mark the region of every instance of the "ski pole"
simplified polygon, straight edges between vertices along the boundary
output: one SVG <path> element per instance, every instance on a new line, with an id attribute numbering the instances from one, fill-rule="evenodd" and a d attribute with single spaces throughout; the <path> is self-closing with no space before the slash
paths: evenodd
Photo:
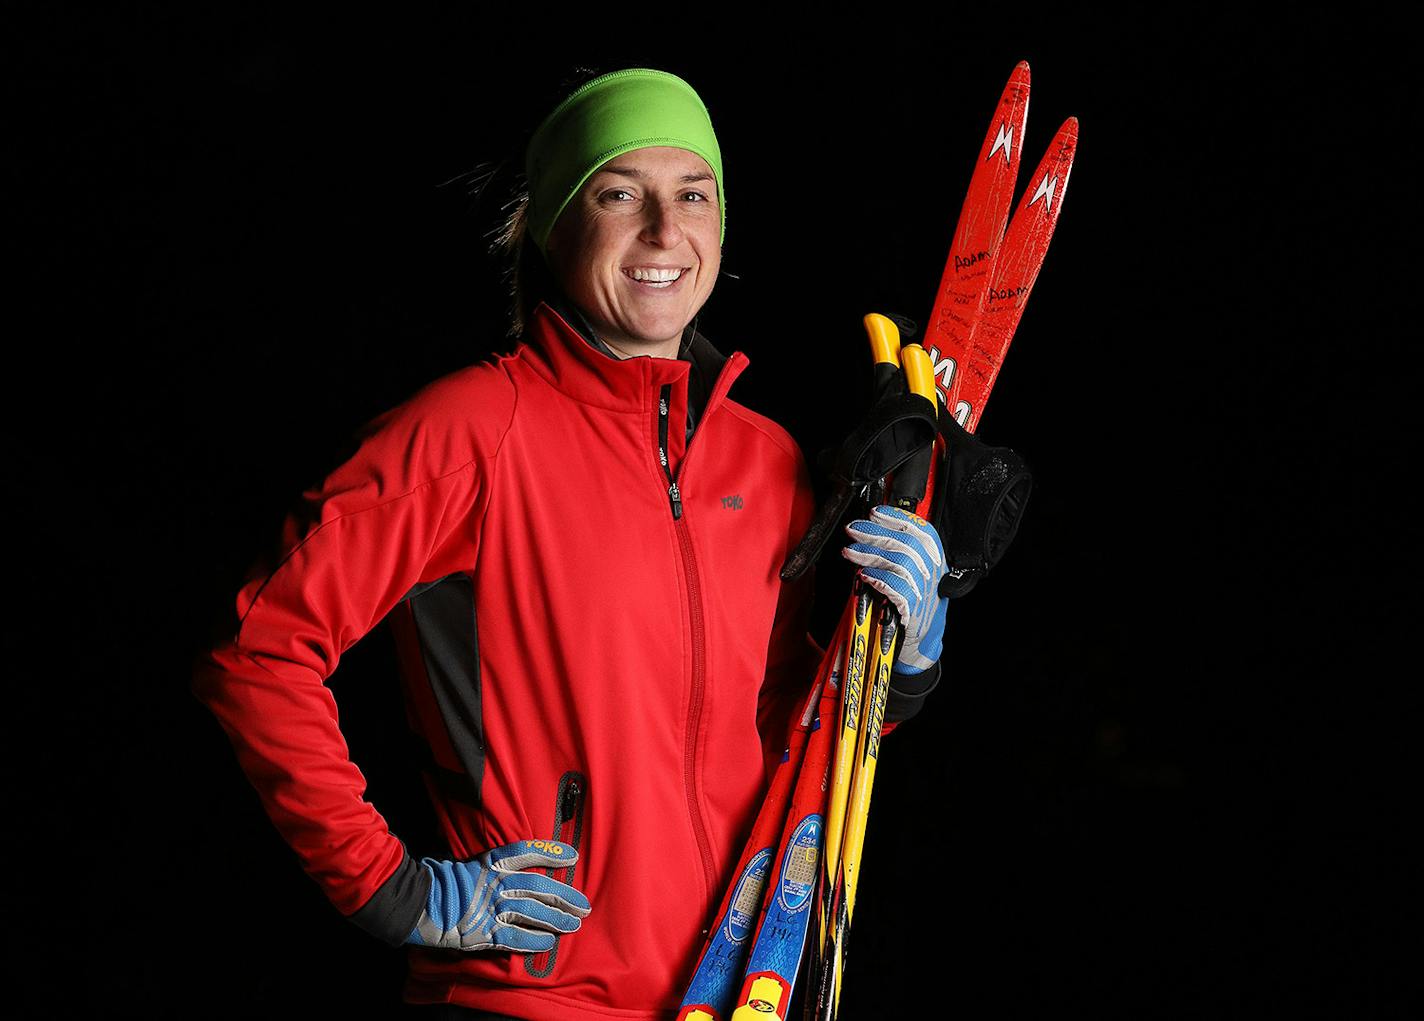
<path id="1" fill-rule="evenodd" d="M 839 841 L 840 868 L 822 874 L 828 894 L 823 900 L 827 927 L 813 974 L 816 983 L 814 1003 L 808 998 L 807 1009 L 817 1018 L 833 1018 L 836 1014 L 845 962 L 847 939 L 852 917 L 890 677 L 901 638 L 899 615 L 885 597 L 877 595 L 872 602 L 876 628 L 869 649 L 871 659 L 865 674 L 873 679 L 869 701 L 854 739 L 854 769 L 844 813 L 844 832 Z M 935 466 L 932 452 L 926 465 L 918 467 L 909 465 L 892 487 L 892 504 L 906 510 L 923 511 L 928 488 L 926 471 Z M 933 404 L 936 400 L 932 369 L 927 353 L 917 345 L 906 345 L 899 354 L 909 389 Z M 894 330 L 893 323 L 880 317 L 883 328 Z M 874 331 L 873 317 L 867 316 L 867 328 Z"/>
<path id="2" fill-rule="evenodd" d="M 818 882 L 815 931 L 810 958 L 810 972 L 814 977 L 819 972 L 823 948 L 830 935 L 834 917 L 830 912 L 830 897 L 840 863 L 840 850 L 855 758 L 855 748 L 865 706 L 864 696 L 867 659 L 874 622 L 872 599 L 874 592 L 857 575 L 852 587 L 853 615 L 844 638 L 849 657 L 844 673 L 839 708 L 835 755 L 827 798 L 826 845 Z M 873 364 L 872 404 L 895 382 L 899 369 L 899 330 L 890 319 L 870 313 L 864 320 L 870 344 Z"/>

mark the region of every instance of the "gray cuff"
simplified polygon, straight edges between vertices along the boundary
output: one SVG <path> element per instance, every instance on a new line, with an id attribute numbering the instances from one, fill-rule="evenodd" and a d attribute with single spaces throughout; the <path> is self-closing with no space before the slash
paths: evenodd
<path id="1" fill-rule="evenodd" d="M 429 870 L 406 853 L 397 869 L 377 890 L 363 907 L 346 918 L 370 934 L 394 947 L 402 946 L 415 928 L 429 897 L 431 878 Z"/>

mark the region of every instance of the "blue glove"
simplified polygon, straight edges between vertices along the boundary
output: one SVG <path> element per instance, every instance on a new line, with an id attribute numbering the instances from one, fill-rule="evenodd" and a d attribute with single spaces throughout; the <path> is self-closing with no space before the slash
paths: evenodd
<path id="1" fill-rule="evenodd" d="M 421 862 L 433 878 L 426 906 L 406 943 L 466 950 L 496 949 L 532 953 L 552 950 L 559 934 L 576 931 L 591 908 L 588 900 L 579 890 L 542 874 L 518 871 L 530 867 L 566 867 L 577 861 L 577 851 L 570 845 L 551 840 L 524 840 L 494 848 L 470 861 L 454 862 L 426 857 Z"/>
<path id="2" fill-rule="evenodd" d="M 855 541 L 842 549 L 843 557 L 861 566 L 859 577 L 889 600 L 898 610 L 904 637 L 893 671 L 907 676 L 920 673 L 937 663 L 941 655 L 948 600 L 939 593 L 940 582 L 946 571 L 946 560 L 941 539 L 934 527 L 918 515 L 887 505 L 873 507 L 869 520 L 857 519 L 845 527 Z"/>

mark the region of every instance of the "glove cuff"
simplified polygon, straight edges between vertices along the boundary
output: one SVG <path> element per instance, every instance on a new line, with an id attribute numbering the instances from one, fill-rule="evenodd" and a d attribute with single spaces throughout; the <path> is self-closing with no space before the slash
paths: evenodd
<path id="1" fill-rule="evenodd" d="M 918 714 L 926 699 L 939 683 L 941 676 L 941 664 L 938 660 L 934 665 L 919 674 L 905 675 L 892 672 L 884 719 L 886 724 L 903 722 Z"/>
<path id="2" fill-rule="evenodd" d="M 404 853 L 401 862 L 396 869 L 361 908 L 345 917 L 355 925 L 393 947 L 402 946 L 415 928 L 426 905 L 432 882 L 431 872 L 426 866 L 414 860 L 408 853 Z"/>

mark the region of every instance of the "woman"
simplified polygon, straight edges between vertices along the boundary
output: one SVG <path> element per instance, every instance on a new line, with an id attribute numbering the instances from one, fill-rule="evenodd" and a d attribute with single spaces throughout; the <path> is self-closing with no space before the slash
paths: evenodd
<path id="1" fill-rule="evenodd" d="M 720 152 L 705 107 L 687 82 L 658 70 L 630 69 L 594 78 L 563 100 L 531 136 L 525 165 L 530 197 L 512 221 L 520 342 L 513 352 L 447 375 L 364 427 L 358 452 L 304 497 L 306 510 L 287 519 L 279 562 L 256 569 L 238 597 L 239 629 L 198 664 L 193 690 L 218 715 L 270 816 L 339 911 L 391 945 L 411 944 L 405 999 L 464 1017 L 662 1017 L 675 1009 L 798 703 L 823 652 L 807 634 L 812 578 L 783 586 L 778 569 L 811 520 L 814 502 L 804 458 L 785 430 L 727 397 L 748 358 L 722 355 L 694 327 L 718 274 L 726 215 Z M 347 755 L 326 681 L 343 651 L 385 619 L 398 640 L 409 721 L 429 749 L 424 776 L 449 849 L 417 861 L 363 797 L 364 779 Z M 856 522 L 845 554 L 902 607 L 907 633 L 888 720 L 910 716 L 938 675 L 943 557 L 938 537 L 922 522 L 880 507 L 871 522 Z"/>

